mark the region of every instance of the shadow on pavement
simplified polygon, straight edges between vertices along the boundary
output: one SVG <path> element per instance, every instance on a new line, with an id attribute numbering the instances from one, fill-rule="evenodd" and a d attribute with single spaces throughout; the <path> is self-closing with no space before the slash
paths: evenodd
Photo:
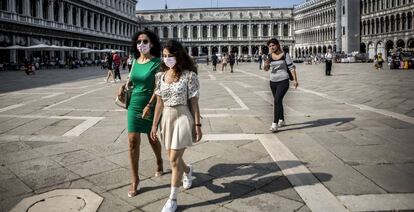
<path id="1" fill-rule="evenodd" d="M 284 131 L 297 130 L 309 128 L 317 127 L 335 124 L 336 127 L 341 126 L 354 120 L 356 119 L 354 118 L 328 118 L 324 119 L 319 119 L 311 121 L 300 123 L 288 124 L 283 127 L 284 128 L 280 128 L 277 130 L 281 132 Z"/>
<path id="2" fill-rule="evenodd" d="M 214 199 L 210 199 L 211 197 L 206 196 L 207 200 L 205 201 L 187 205 L 179 205 L 178 211 L 180 211 L 191 208 L 205 206 L 215 204 L 223 204 L 231 201 L 235 199 L 242 199 L 255 196 L 261 193 L 271 193 L 280 191 L 291 188 L 293 187 L 287 179 L 291 175 L 284 176 L 280 171 L 279 167 L 274 163 L 257 163 L 253 164 L 217 164 L 211 167 L 208 171 L 208 175 L 214 175 L 217 170 L 234 170 L 229 172 L 223 176 L 214 179 L 215 183 L 211 180 L 196 187 L 205 187 L 213 193 L 216 194 L 222 194 L 226 195 Z M 325 173 L 316 173 L 310 174 L 306 173 L 294 174 L 293 178 L 300 179 L 306 178 L 306 181 L 300 181 L 303 183 L 299 186 L 306 186 L 328 181 L 332 178 L 332 175 Z M 281 161 L 277 163 L 283 163 L 283 166 L 290 168 L 306 164 L 299 161 Z M 232 180 L 230 178 L 241 178 L 243 179 Z M 223 179 L 220 184 L 216 182 L 221 179 Z M 191 189 L 187 191 L 191 194 Z M 262 192 L 254 192 L 259 190 Z M 272 177 L 268 175 L 273 174 Z"/>

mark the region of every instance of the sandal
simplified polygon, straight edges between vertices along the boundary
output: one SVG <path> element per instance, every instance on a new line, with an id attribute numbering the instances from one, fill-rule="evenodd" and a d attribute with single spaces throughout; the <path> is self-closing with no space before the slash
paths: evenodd
<path id="1" fill-rule="evenodd" d="M 135 188 L 136 186 L 136 189 L 132 191 L 133 190 L 129 190 L 128 193 L 128 197 L 130 197 L 130 198 L 135 196 L 137 195 L 140 188 L 140 184 L 132 183 L 132 187 L 133 187 Z"/>

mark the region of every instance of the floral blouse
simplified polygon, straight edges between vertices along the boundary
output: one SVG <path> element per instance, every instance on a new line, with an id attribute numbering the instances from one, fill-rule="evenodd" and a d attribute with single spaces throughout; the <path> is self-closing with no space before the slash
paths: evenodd
<path id="1" fill-rule="evenodd" d="M 165 72 L 160 72 L 156 74 L 156 85 L 155 94 L 161 97 L 163 101 L 165 106 L 187 105 L 187 100 L 195 97 L 199 98 L 199 81 L 196 73 L 191 71 L 184 71 L 180 77 L 179 81 L 170 83 L 166 83 L 164 79 L 165 77 Z"/>

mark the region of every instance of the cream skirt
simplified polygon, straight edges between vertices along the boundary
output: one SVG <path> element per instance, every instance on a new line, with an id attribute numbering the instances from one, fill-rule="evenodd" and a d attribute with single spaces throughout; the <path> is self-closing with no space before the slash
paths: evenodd
<path id="1" fill-rule="evenodd" d="M 191 146 L 193 142 L 195 136 L 193 131 L 194 127 L 194 120 L 192 115 L 189 110 L 188 106 L 184 105 L 179 105 L 171 107 L 165 106 L 164 107 L 161 120 L 159 130 L 159 136 L 161 140 L 165 143 L 165 147 L 167 150 L 172 149 L 176 150 L 185 148 Z"/>

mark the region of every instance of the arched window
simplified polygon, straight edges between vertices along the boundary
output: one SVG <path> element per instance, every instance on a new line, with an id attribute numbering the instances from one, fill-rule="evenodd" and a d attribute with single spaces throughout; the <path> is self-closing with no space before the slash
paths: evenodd
<path id="1" fill-rule="evenodd" d="M 400 31 L 400 25 L 401 23 L 400 14 L 397 14 L 396 19 L 396 30 L 397 32 Z"/>
<path id="2" fill-rule="evenodd" d="M 402 29 L 400 30 L 405 30 L 406 28 L 407 21 L 406 23 L 407 19 L 406 18 L 406 14 L 404 13 L 403 12 L 401 20 L 402 24 Z"/>
<path id="3" fill-rule="evenodd" d="M 233 27 L 232 34 L 235 39 L 238 35 L 238 30 L 237 25 L 233 25 Z"/>
<path id="4" fill-rule="evenodd" d="M 228 29 L 227 25 L 224 25 L 222 28 L 222 37 L 228 37 Z"/>
<path id="5" fill-rule="evenodd" d="M 214 25 L 212 29 L 212 33 L 213 35 L 212 36 L 213 38 L 217 38 L 218 32 L 218 30 L 217 25 Z"/>
<path id="6" fill-rule="evenodd" d="M 207 26 L 203 26 L 203 38 L 207 38 Z"/>
<path id="7" fill-rule="evenodd" d="M 197 38 L 197 36 L 198 32 L 196 31 L 198 31 L 197 26 L 193 26 L 192 29 L 192 38 Z"/>
<path id="8" fill-rule="evenodd" d="M 247 25 L 243 25 L 242 30 L 242 37 L 247 37 L 248 35 L 248 29 Z"/>
<path id="9" fill-rule="evenodd" d="M 412 29 L 412 14 L 410 11 L 407 16 L 407 28 L 408 30 Z"/>
<path id="10" fill-rule="evenodd" d="M 389 31 L 394 32 L 395 30 L 395 20 L 393 15 L 392 15 L 390 20 L 391 24 L 391 30 Z"/>
<path id="11" fill-rule="evenodd" d="M 60 16 L 59 12 L 60 11 L 59 9 L 59 5 L 58 1 L 55 1 L 53 6 L 54 14 L 54 21 L 57 22 L 59 21 L 59 14 Z"/>
<path id="12" fill-rule="evenodd" d="M 186 26 L 184 26 L 183 31 L 183 38 L 188 38 L 188 27 Z"/>
<path id="13" fill-rule="evenodd" d="M 257 25 L 253 25 L 253 37 L 257 37 L 258 35 L 258 26 Z"/>
<path id="14" fill-rule="evenodd" d="M 168 38 L 168 29 L 169 28 L 165 27 L 163 29 L 163 38 Z"/>
<path id="15" fill-rule="evenodd" d="M 279 32 L 278 34 L 278 29 L 279 29 L 277 24 L 275 24 L 273 28 L 273 36 L 278 36 Z"/>
<path id="16" fill-rule="evenodd" d="M 264 27 L 262 28 L 263 30 L 263 36 L 268 36 L 268 25 L 266 24 L 262 26 Z"/>
<path id="17" fill-rule="evenodd" d="M 173 38 L 177 38 L 178 36 L 178 30 L 177 26 L 174 26 L 173 29 Z"/>

